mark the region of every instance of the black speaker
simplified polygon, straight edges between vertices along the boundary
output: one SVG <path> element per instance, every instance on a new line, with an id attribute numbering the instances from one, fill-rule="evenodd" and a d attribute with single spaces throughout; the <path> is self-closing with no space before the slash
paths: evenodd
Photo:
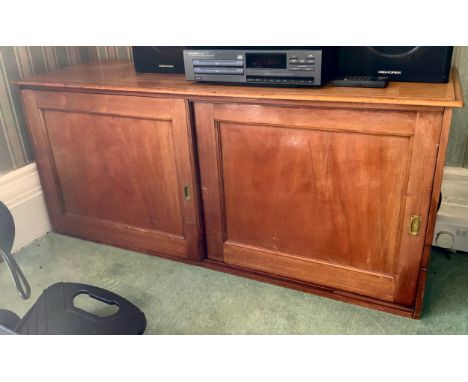
<path id="1" fill-rule="evenodd" d="M 189 48 L 182 46 L 136 46 L 132 47 L 135 70 L 138 72 L 150 73 L 184 74 L 183 50 Z"/>
<path id="2" fill-rule="evenodd" d="M 384 46 L 379 47 L 339 47 L 337 54 L 337 74 L 339 77 L 348 76 L 361 76 L 386 77 L 391 81 L 429 82 L 442 83 L 448 81 L 453 50 L 453 47 L 443 46 L 404 46 L 400 47 Z"/>

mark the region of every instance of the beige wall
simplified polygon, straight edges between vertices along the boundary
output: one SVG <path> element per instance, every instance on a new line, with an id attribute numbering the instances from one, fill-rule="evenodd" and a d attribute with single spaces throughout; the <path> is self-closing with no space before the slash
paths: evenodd
<path id="1" fill-rule="evenodd" d="M 21 105 L 19 90 L 16 86 L 12 86 L 9 82 L 28 76 L 95 60 L 131 60 L 131 47 L 48 47 L 37 46 L 33 47 L 0 47 L 0 174 L 23 166 L 34 160 L 31 149 Z"/>

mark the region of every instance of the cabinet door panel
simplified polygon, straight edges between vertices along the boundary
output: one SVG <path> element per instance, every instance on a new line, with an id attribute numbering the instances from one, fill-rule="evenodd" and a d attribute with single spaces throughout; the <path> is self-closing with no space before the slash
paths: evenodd
<path id="1" fill-rule="evenodd" d="M 55 231 L 140 250 L 196 259 L 200 258 L 199 246 L 200 236 L 197 207 L 190 128 L 185 102 L 181 100 L 167 100 L 122 96 L 111 96 L 87 94 L 24 91 L 24 97 L 41 175 Z M 192 192 L 191 198 L 184 198 L 184 187 L 188 187 Z"/>
<path id="2" fill-rule="evenodd" d="M 279 128 L 268 126 L 236 125 L 225 123 L 220 125 L 223 159 L 222 166 L 226 220 L 229 241 L 259 246 L 263 248 L 370 270 L 389 274 L 394 268 L 394 258 L 392 254 L 398 234 L 398 221 L 400 217 L 404 185 L 408 164 L 410 140 L 406 137 L 384 137 L 375 135 Z M 242 171 L 238 170 L 242 160 Z"/>
<path id="3" fill-rule="evenodd" d="M 178 187 L 177 171 L 173 147 L 172 127 L 170 122 L 57 111 L 44 111 L 44 121 L 48 128 L 48 134 L 63 198 L 64 208 L 67 214 L 81 215 L 143 228 L 163 231 L 182 236 L 183 230 L 178 192 L 174 192 Z M 139 199 L 140 203 L 135 203 L 131 201 Z"/>
<path id="4" fill-rule="evenodd" d="M 199 144 L 202 185 L 209 257 L 222 262 L 382 299 L 410 305 L 414 296 L 424 240 L 419 236 L 408 237 L 409 218 L 414 214 L 421 215 L 425 224 L 440 129 L 440 116 L 436 113 L 381 111 L 365 111 L 237 105 L 200 104 L 196 105 L 196 125 Z M 418 164 L 421 159 L 425 161 L 424 166 Z"/>

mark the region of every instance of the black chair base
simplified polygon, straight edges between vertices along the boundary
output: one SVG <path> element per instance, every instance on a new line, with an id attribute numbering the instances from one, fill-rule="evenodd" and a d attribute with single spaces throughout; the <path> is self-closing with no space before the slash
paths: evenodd
<path id="1" fill-rule="evenodd" d="M 21 319 L 20 318 L 17 314 L 11 311 L 7 310 L 0 309 L 0 325 L 7 329 L 12 330 L 17 327 Z"/>
<path id="2" fill-rule="evenodd" d="M 144 313 L 137 307 L 124 298 L 104 289 L 84 284 L 70 283 L 57 283 L 46 289 L 27 313 L 21 320 L 14 312 L 0 310 L 0 324 L 6 331 L 10 330 L 16 334 L 80 334 L 85 335 L 98 334 L 143 334 L 146 328 L 146 319 Z M 74 298 L 81 294 L 86 294 L 95 299 L 111 305 L 115 305 L 119 308 L 115 314 L 105 317 L 100 317 L 85 311 L 74 306 Z"/>

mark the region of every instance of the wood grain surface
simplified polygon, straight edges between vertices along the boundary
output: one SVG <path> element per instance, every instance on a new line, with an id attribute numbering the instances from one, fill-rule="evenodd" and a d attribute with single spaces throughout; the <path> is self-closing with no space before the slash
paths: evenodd
<path id="1" fill-rule="evenodd" d="M 442 118 L 438 112 L 394 112 L 339 110 L 312 108 L 287 108 L 252 105 L 195 103 L 195 122 L 199 145 L 201 180 L 209 259 L 335 288 L 410 306 L 414 301 L 425 235 L 409 236 L 409 222 L 412 215 L 420 215 L 425 229 Z"/>
<path id="2" fill-rule="evenodd" d="M 200 259 L 200 241 L 199 216 L 189 123 L 185 101 L 102 95 L 49 92 L 32 92 L 23 90 L 31 133 L 38 157 L 38 167 L 45 190 L 53 226 L 56 231 L 99 241 L 111 243 L 117 242 L 130 248 L 147 249 L 172 255 Z M 184 187 L 189 187 L 190 198 L 185 198 Z"/>
<path id="3" fill-rule="evenodd" d="M 455 67 L 452 71 L 449 83 L 443 84 L 392 82 L 384 89 L 348 88 L 327 86 L 320 88 L 282 88 L 222 85 L 218 84 L 212 85 L 186 81 L 184 75 L 150 74 L 144 74 L 136 73 L 131 62 L 102 62 L 77 66 L 16 81 L 15 84 L 20 85 L 24 88 L 48 88 L 64 90 L 103 92 L 127 92 L 142 93 L 150 95 L 170 95 L 185 98 L 196 98 L 205 97 L 237 99 L 276 100 L 303 102 L 342 102 L 358 104 L 374 104 L 452 107 L 463 107 L 463 94 L 460 90 L 460 80 Z"/>

